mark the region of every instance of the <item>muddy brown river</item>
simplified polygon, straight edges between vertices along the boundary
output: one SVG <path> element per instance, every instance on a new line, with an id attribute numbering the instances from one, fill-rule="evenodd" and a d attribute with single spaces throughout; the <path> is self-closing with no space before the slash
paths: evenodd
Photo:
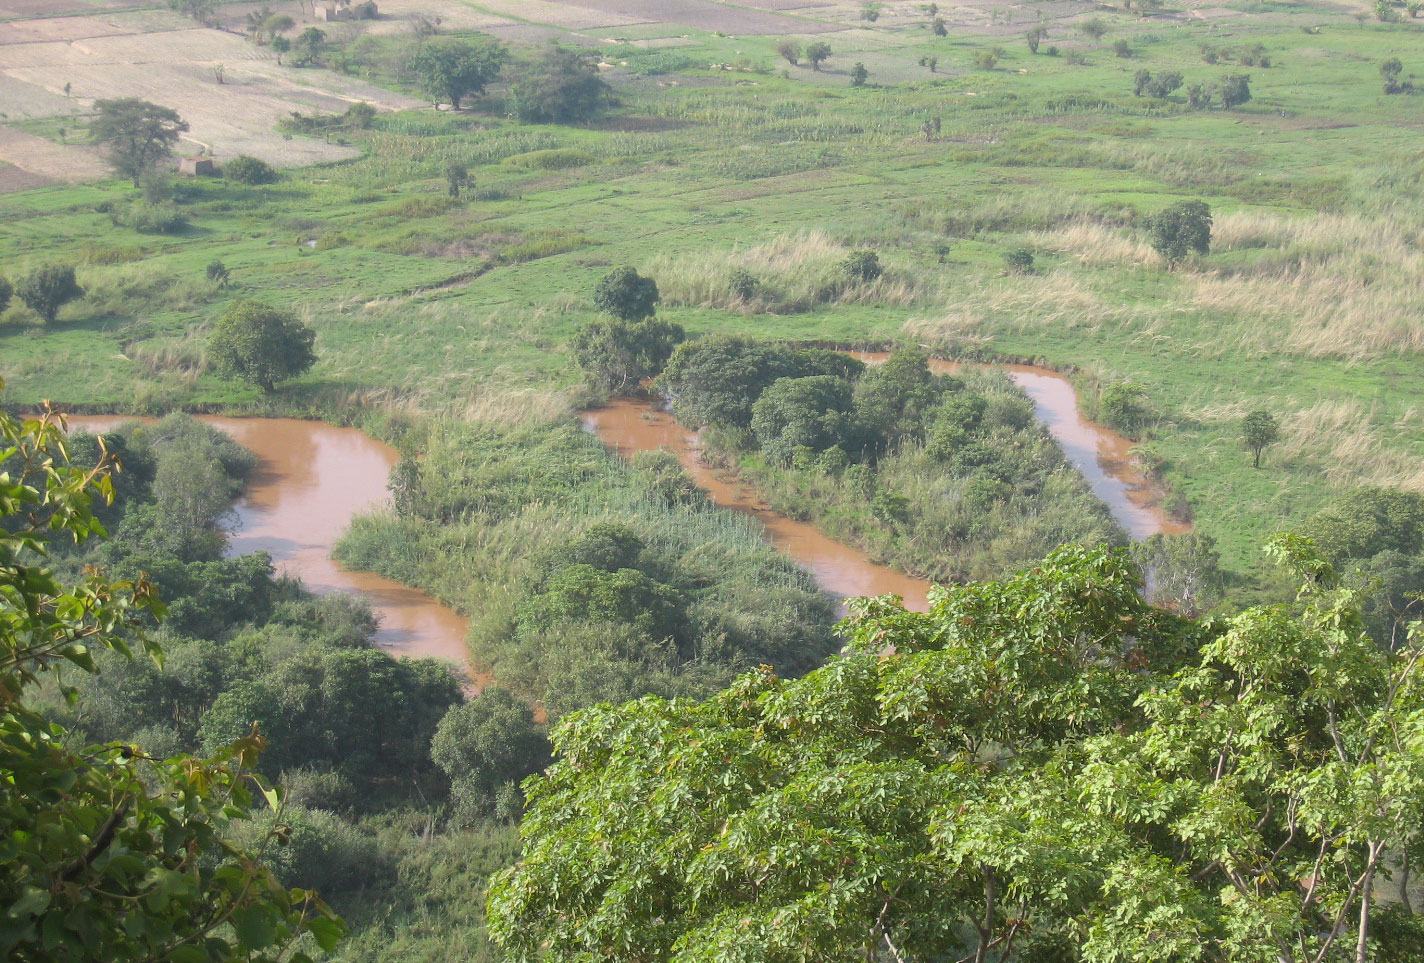
<path id="1" fill-rule="evenodd" d="M 625 459 L 638 452 L 665 448 L 675 453 L 691 476 L 717 506 L 749 514 L 762 523 L 772 544 L 810 571 L 821 588 L 842 598 L 867 595 L 899 594 L 911 610 L 926 611 L 929 583 L 875 563 L 864 553 L 827 537 L 811 524 L 790 519 L 770 510 L 751 487 L 728 474 L 711 469 L 701 461 L 697 436 L 650 400 L 619 397 L 604 407 L 582 413 L 584 426 Z M 1048 369 L 1018 365 L 1006 367 L 1009 377 L 1032 399 L 1037 416 L 1129 536 L 1139 540 L 1157 532 L 1179 533 L 1188 527 L 1169 518 L 1158 505 L 1159 494 L 1131 464 L 1131 440 L 1081 417 L 1076 391 L 1065 377 Z M 960 369 L 959 363 L 932 359 L 931 366 L 937 372 L 952 373 Z M 851 353 L 872 365 L 886 360 L 886 353 Z"/>
<path id="2" fill-rule="evenodd" d="M 244 496 L 234 504 L 236 519 L 227 550 L 231 556 L 266 550 L 280 571 L 298 577 L 315 593 L 346 592 L 366 597 L 380 620 L 375 644 L 394 655 L 438 658 L 468 666 L 465 619 L 422 592 L 376 574 L 345 569 L 333 561 L 329 553 L 354 516 L 378 508 L 387 501 L 387 476 L 399 457 L 396 450 L 355 429 L 302 420 L 203 416 L 199 419 L 221 430 L 258 456 L 258 467 L 247 480 Z M 98 434 L 131 419 L 107 416 L 69 416 L 70 426 Z M 483 681 L 479 672 L 470 670 L 477 683 Z"/>

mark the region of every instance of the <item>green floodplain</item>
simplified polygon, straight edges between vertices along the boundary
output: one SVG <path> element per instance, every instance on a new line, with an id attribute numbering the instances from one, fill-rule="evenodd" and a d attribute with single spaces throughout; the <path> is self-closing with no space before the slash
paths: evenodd
<path id="1" fill-rule="evenodd" d="M 1424 737 L 1410 624 L 1424 579 L 1424 171 L 1414 70 L 1424 70 L 1419 6 L 1266 2 L 760 5 L 648 3 L 462 3 L 440 23 L 418 2 L 391 4 L 365 29 L 316 22 L 316 4 L 180 3 L 135 7 L 157 31 L 208 19 L 290 59 L 292 76 L 353 78 L 433 107 L 289 113 L 277 138 L 349 147 L 350 159 L 287 169 L 219 162 L 219 177 L 119 176 L 0 193 L 0 273 L 16 291 L 0 317 L 0 403 L 17 414 L 51 400 L 68 410 L 161 418 L 115 431 L 117 505 L 96 509 L 108 541 L 53 542 L 47 568 L 72 583 L 96 565 L 167 600 L 166 619 L 137 618 L 167 653 L 162 667 L 104 651 L 97 676 L 50 677 L 49 663 L 89 619 L 106 647 L 122 625 L 19 576 L 37 546 L 0 540 L 5 610 L 72 620 L 36 652 L 19 617 L 7 623 L 6 702 L 66 731 L 47 752 L 111 742 L 222 756 L 257 723 L 268 743 L 256 770 L 290 791 L 275 819 L 242 821 L 224 838 L 270 853 L 274 881 L 320 891 L 348 930 L 295 897 L 253 897 L 263 872 L 237 859 L 230 882 L 171 853 L 162 879 L 87 855 L 44 884 L 42 867 L 102 837 L 110 801 L 163 781 L 96 769 L 84 792 L 49 782 L 2 815 L 19 826 L 71 803 L 73 836 L 14 833 L 0 944 L 23 959 L 274 959 L 287 948 L 339 960 L 1143 960 L 1416 960 L 1424 933 L 1413 912 Z M 390 509 L 355 519 L 336 557 L 425 590 L 469 619 L 468 650 L 493 687 L 471 702 L 438 665 L 381 655 L 362 604 L 311 595 L 260 557 L 224 558 L 226 507 L 254 469 L 251 455 L 182 413 L 309 417 L 357 427 L 399 449 Z M 580 426 L 578 413 L 653 379 L 646 391 L 703 434 L 703 457 L 774 507 L 899 570 L 948 585 L 929 616 L 864 602 L 839 629 L 836 607 L 741 516 L 709 508 L 675 458 L 650 451 L 625 463 Z M 1071 378 L 1084 414 L 1125 434 L 1166 515 L 1191 532 L 1131 546 L 1006 379 L 989 368 L 935 375 L 926 357 L 1040 365 Z M 16 426 L 0 447 L 2 533 L 83 530 L 90 506 L 72 492 L 37 503 L 24 493 L 87 483 L 54 474 Z M 293 373 L 243 373 L 230 332 L 275 312 L 305 341 Z M 104 145 L 103 109 L 72 105 L 4 124 L 60 146 Z M 496 62 L 455 110 L 428 65 L 462 45 Z M 47 909 L 128 888 L 150 902 L 151 928 Z M 1164 255 L 1162 211 L 1209 209 L 1210 245 Z M 58 265 L 83 289 L 45 319 L 26 284 Z M 607 280 L 625 267 L 656 283 L 657 303 L 622 310 Z M 849 362 L 830 348 L 891 351 L 882 367 Z M 51 23 L 0 2 L 0 28 Z M 213 906 L 215 920 L 179 954 L 173 941 Z M 106 457 L 84 438 L 69 453 L 76 466 Z M 739 33 L 737 16 L 780 32 Z"/>

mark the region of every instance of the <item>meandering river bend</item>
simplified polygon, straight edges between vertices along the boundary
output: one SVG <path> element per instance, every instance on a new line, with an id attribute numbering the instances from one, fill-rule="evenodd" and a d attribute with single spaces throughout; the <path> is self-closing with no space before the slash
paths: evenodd
<path id="1" fill-rule="evenodd" d="M 235 508 L 236 521 L 229 543 L 230 554 L 267 551 L 281 571 L 299 577 L 315 593 L 350 592 L 367 598 L 381 621 L 375 643 L 392 654 L 445 659 L 468 667 L 467 621 L 423 592 L 375 574 L 344 569 L 332 560 L 330 551 L 353 517 L 386 504 L 386 481 L 399 453 L 356 429 L 303 420 L 204 416 L 199 419 L 227 433 L 258 456 L 258 464 Z M 820 587 L 840 597 L 899 594 L 912 609 L 926 610 L 928 583 L 871 561 L 864 553 L 827 537 L 810 524 L 786 518 L 769 509 L 748 485 L 706 466 L 700 458 L 697 437 L 650 401 L 624 398 L 583 414 L 584 426 L 622 457 L 663 447 L 672 450 L 716 505 L 755 516 L 775 546 L 812 572 Z M 1159 510 L 1151 484 L 1131 467 L 1129 440 L 1081 417 L 1072 383 L 1055 372 L 1028 366 L 1008 366 L 1008 374 L 1033 400 L 1037 415 L 1128 534 L 1139 539 L 1158 531 L 1178 532 L 1186 529 Z M 131 419 L 115 416 L 70 416 L 71 425 L 97 434 Z M 935 371 L 958 371 L 954 362 L 934 361 Z M 477 686 L 489 680 L 476 669 L 468 670 Z M 859 353 L 860 359 L 876 364 L 886 356 Z"/>
<path id="2" fill-rule="evenodd" d="M 440 658 L 468 666 L 465 619 L 424 593 L 374 573 L 347 570 L 330 558 L 332 548 L 354 516 L 385 505 L 387 477 L 399 457 L 396 450 L 353 428 L 339 428 L 321 422 L 289 419 L 200 416 L 200 420 L 225 432 L 257 456 L 258 464 L 234 508 L 236 519 L 227 549 L 230 556 L 266 550 L 282 572 L 299 577 L 313 593 L 347 592 L 368 598 L 381 623 L 374 642 L 394 655 Z M 99 434 L 132 419 L 110 416 L 69 416 L 70 426 Z M 478 671 L 471 672 L 477 684 L 484 681 Z"/>

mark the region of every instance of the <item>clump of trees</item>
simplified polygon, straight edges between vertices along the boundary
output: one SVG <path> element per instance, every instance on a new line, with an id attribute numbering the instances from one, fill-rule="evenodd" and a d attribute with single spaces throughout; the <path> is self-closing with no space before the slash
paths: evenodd
<path id="1" fill-rule="evenodd" d="M 14 286 L 14 294 L 48 325 L 54 323 L 62 306 L 84 297 L 85 291 L 76 281 L 74 266 L 68 265 L 52 264 L 39 267 L 22 277 Z"/>
<path id="2" fill-rule="evenodd" d="M 1154 76 L 1150 71 L 1144 69 L 1136 72 L 1134 79 L 1134 95 L 1139 96 L 1147 95 L 1157 99 L 1165 99 L 1172 93 L 1182 86 L 1184 79 L 1181 73 L 1176 71 L 1163 71 Z"/>
<path id="3" fill-rule="evenodd" d="M 283 830 L 273 823 L 249 833 L 257 843 L 249 849 L 236 842 L 259 797 L 280 809 L 280 796 L 253 772 L 267 741 L 252 725 L 203 758 L 127 741 L 87 745 L 84 732 L 69 732 L 37 704 L 46 686 L 65 702 L 84 703 L 76 673 L 92 674 L 103 664 L 153 665 L 160 648 L 143 626 L 164 613 L 153 583 L 141 574 L 122 579 L 93 569 L 65 583 L 40 553 L 49 543 L 64 552 L 84 550 L 86 541 L 105 532 L 92 507 L 114 497 L 115 456 L 99 448 L 94 462 L 70 462 L 58 421 L 53 414 L 22 424 L 0 411 L 0 455 L 9 469 L 0 479 L 0 596 L 7 600 L 0 630 L 0 770 L 6 774 L 0 810 L 6 830 L 6 857 L 0 864 L 1 943 L 8 958 L 137 960 L 170 957 L 186 947 L 203 960 L 307 960 L 295 946 L 307 935 L 325 952 L 334 949 L 345 928 L 313 893 L 287 888 L 255 854 L 276 843 Z"/>
<path id="4" fill-rule="evenodd" d="M 1390 57 L 1380 65 L 1380 74 L 1383 80 L 1383 89 L 1385 94 L 1392 94 L 1410 93 L 1415 88 L 1411 80 L 1400 80 L 1403 70 L 1403 63 L 1396 57 Z"/>
<path id="5" fill-rule="evenodd" d="M 478 34 L 470 40 L 443 38 L 423 43 L 407 64 L 422 90 L 432 98 L 437 108 L 442 99 L 450 104 L 452 110 L 459 110 L 462 100 L 467 96 L 483 94 L 488 84 L 497 77 L 508 55 L 508 47 L 491 37 Z"/>
<path id="6" fill-rule="evenodd" d="M 269 184 L 277 181 L 279 176 L 275 168 L 261 159 L 248 155 L 237 155 L 223 165 L 222 172 L 224 177 L 241 184 L 252 186 Z"/>
<path id="7" fill-rule="evenodd" d="M 551 44 L 534 60 L 520 65 L 517 75 L 511 83 L 509 97 L 514 112 L 525 122 L 573 123 L 593 118 L 609 101 L 612 91 L 599 75 L 596 54 L 588 51 Z"/>
<path id="8" fill-rule="evenodd" d="M 98 116 L 90 123 L 90 133 L 93 139 L 104 146 L 110 163 L 116 172 L 131 179 L 135 189 L 139 188 L 142 177 L 162 161 L 172 156 L 173 148 L 190 127 L 174 110 L 137 98 L 97 99 L 93 106 Z"/>
<path id="9" fill-rule="evenodd" d="M 1209 206 L 1204 201 L 1184 201 L 1173 205 L 1149 217 L 1147 223 L 1149 243 L 1172 269 L 1193 253 L 1204 255 L 1210 252 L 1212 217 Z"/>
<path id="10" fill-rule="evenodd" d="M 587 710 L 555 731 L 559 760 L 534 784 L 521 861 L 495 878 L 487 900 L 491 932 L 512 960 L 538 960 L 550 946 L 570 957 L 616 955 L 630 938 L 649 956 L 792 958 L 981 959 L 1361 959 L 1418 957 L 1424 946 L 1409 908 L 1379 901 L 1377 886 L 1417 851 L 1424 792 L 1419 638 L 1386 652 L 1363 631 L 1359 597 L 1300 539 L 1282 538 L 1268 546 L 1302 586 L 1298 607 L 1263 606 L 1217 622 L 1198 622 L 1148 607 L 1139 596 L 1140 574 L 1122 555 L 1104 549 L 1066 548 L 1012 579 L 947 587 L 924 616 L 882 599 L 853 603 L 847 652 L 795 682 L 756 670 L 704 703 L 655 699 Z"/>
<path id="11" fill-rule="evenodd" d="M 270 393 L 278 383 L 295 377 L 310 369 L 317 359 L 313 347 L 316 333 L 294 316 L 256 301 L 240 300 L 230 303 L 219 317 L 209 340 L 209 354 L 218 373 L 226 377 L 242 379 Z"/>
<path id="12" fill-rule="evenodd" d="M 575 358 L 589 382 L 605 391 L 626 392 L 661 371 L 673 351 L 686 337 L 681 325 L 657 320 L 653 316 L 660 298 L 655 280 L 638 274 L 632 267 L 623 267 L 607 274 L 598 284 L 594 296 L 596 306 L 613 317 L 588 322 L 576 333 L 571 345 Z"/>

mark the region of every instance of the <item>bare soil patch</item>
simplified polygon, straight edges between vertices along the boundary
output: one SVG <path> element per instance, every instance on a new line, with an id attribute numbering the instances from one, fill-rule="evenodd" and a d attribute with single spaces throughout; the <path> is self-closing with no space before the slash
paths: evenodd
<path id="1" fill-rule="evenodd" d="M 76 145 L 61 145 L 35 135 L 0 125 L 0 159 L 27 173 L 45 178 L 50 182 L 61 181 L 81 181 L 104 176 L 109 172 L 107 167 L 92 149 Z"/>
<path id="2" fill-rule="evenodd" d="M 707 0 L 577 0 L 577 6 L 630 18 L 630 21 L 673 23 L 697 29 L 748 35 L 774 35 L 820 33 L 842 29 L 838 25 L 812 22 L 769 12 L 753 11 Z M 542 0 L 525 0 L 529 19 L 538 19 L 536 10 L 544 5 Z"/>
<path id="3" fill-rule="evenodd" d="M 6 19 L 22 17 L 52 17 L 75 13 L 91 13 L 98 9 L 114 9 L 132 5 L 131 0 L 0 0 L 0 18 Z"/>
<path id="4" fill-rule="evenodd" d="M 51 41 L 65 42 L 80 38 L 127 34 L 135 32 L 115 22 L 86 16 L 39 19 L 19 20 L 0 23 L 0 44 L 31 43 Z"/>
<path id="5" fill-rule="evenodd" d="M 6 163 L 0 162 L 0 194 L 16 192 L 54 185 L 61 182 L 54 179 L 30 172 Z"/>
<path id="6" fill-rule="evenodd" d="M 623 26 L 651 22 L 659 19 L 636 14 L 626 14 L 618 9 L 617 3 L 608 6 L 576 0 L 561 3 L 557 0 L 482 0 L 481 5 L 487 9 L 520 20 L 553 26 L 568 30 L 576 30 L 614 26 Z"/>
<path id="7" fill-rule="evenodd" d="M 419 108 L 422 103 L 319 68 L 300 69 L 277 65 L 274 53 L 223 31 L 194 27 L 145 33 L 82 35 L 90 18 L 56 18 L 49 29 L 70 40 L 0 45 L 0 103 L 25 95 L 25 86 L 49 99 L 55 110 L 29 116 L 54 116 L 69 112 L 71 102 L 63 98 L 63 84 L 70 83 L 72 100 L 88 107 L 95 98 L 137 96 L 175 109 L 190 125 L 188 150 L 206 149 L 220 159 L 246 152 L 281 166 L 298 166 L 355 156 L 355 147 L 300 137 L 286 139 L 276 128 L 277 121 L 293 111 L 339 113 L 358 100 L 386 109 Z M 49 174 L 29 159 L 0 156 L 34 173 Z M 213 68 L 223 64 L 223 83 L 218 84 Z"/>

